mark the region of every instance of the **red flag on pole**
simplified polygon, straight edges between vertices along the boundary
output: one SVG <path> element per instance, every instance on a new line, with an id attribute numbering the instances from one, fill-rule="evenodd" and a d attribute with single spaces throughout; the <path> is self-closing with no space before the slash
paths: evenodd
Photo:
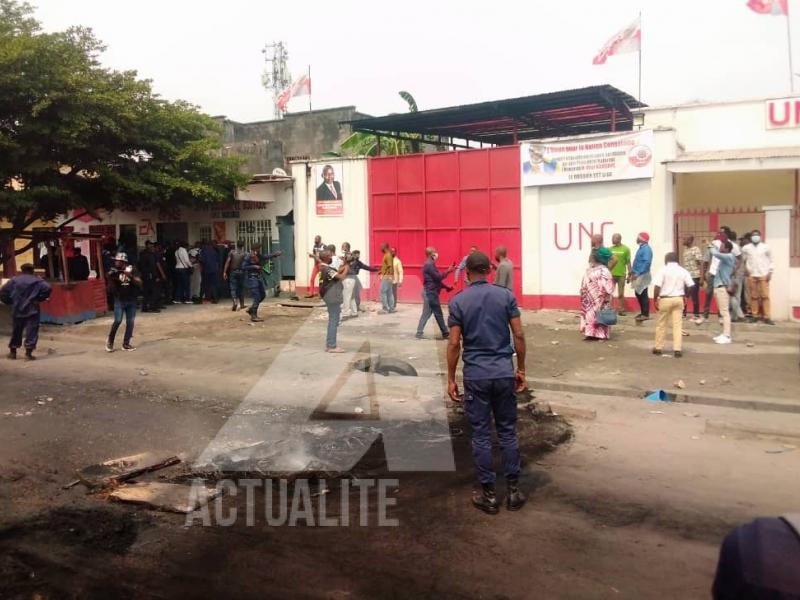
<path id="1" fill-rule="evenodd" d="M 639 51 L 641 46 L 641 17 L 639 16 L 628 26 L 611 37 L 592 60 L 594 65 L 604 64 L 608 57 L 617 54 L 635 52 Z"/>
<path id="2" fill-rule="evenodd" d="M 778 16 L 788 16 L 788 0 L 748 0 L 747 4 L 748 8 L 759 14 L 768 14 Z"/>
<path id="3" fill-rule="evenodd" d="M 277 97 L 276 104 L 281 112 L 285 112 L 289 101 L 293 97 L 311 94 L 311 81 L 308 74 L 304 74 L 298 78 L 285 90 Z"/>

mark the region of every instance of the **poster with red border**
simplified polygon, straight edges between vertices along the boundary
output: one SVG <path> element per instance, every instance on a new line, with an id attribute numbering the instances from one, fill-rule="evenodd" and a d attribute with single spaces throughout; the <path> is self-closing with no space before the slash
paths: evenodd
<path id="1" fill-rule="evenodd" d="M 520 155 L 523 186 L 533 186 L 649 178 L 654 174 L 653 130 L 643 130 L 634 132 L 551 142 L 527 142 L 520 144 Z"/>
<path id="2" fill-rule="evenodd" d="M 315 191 L 316 216 L 344 216 L 343 197 L 345 192 L 343 182 L 343 162 L 332 162 L 324 164 L 315 165 L 313 170 Z"/>

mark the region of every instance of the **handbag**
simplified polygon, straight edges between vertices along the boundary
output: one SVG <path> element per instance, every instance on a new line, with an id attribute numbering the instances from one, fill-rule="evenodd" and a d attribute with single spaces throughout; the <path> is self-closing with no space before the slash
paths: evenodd
<path id="1" fill-rule="evenodd" d="M 604 308 L 597 313 L 596 322 L 601 325 L 608 326 L 617 325 L 617 315 L 616 311 L 612 308 Z"/>

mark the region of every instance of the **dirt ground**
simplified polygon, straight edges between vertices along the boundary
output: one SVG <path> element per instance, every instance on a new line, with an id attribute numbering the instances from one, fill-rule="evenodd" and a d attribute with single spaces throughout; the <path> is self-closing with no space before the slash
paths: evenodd
<path id="1" fill-rule="evenodd" d="M 538 407 L 564 411 L 569 425 L 554 416 L 534 418 L 522 408 L 520 427 L 524 458 L 524 487 L 531 499 L 521 512 L 489 516 L 475 510 L 468 501 L 473 481 L 467 424 L 457 406 L 447 403 L 456 470 L 447 472 L 388 472 L 379 440 L 353 470 L 354 477 L 393 477 L 400 482 L 389 516 L 400 521 L 397 527 L 377 527 L 375 502 L 369 503 L 370 524 L 338 527 L 272 526 L 258 518 L 252 527 L 239 520 L 231 527 L 187 525 L 185 516 L 111 502 L 80 485 L 64 490 L 78 468 L 106 459 L 146 451 L 186 454 L 186 462 L 140 479 L 183 482 L 191 472 L 191 459 L 202 452 L 282 353 L 291 347 L 307 356 L 306 370 L 328 357 L 320 350 L 326 324 L 323 310 L 280 307 L 273 302 L 261 310 L 266 322 L 253 325 L 225 306 L 174 306 L 159 315 L 138 315 L 134 353 L 103 352 L 108 317 L 70 327 L 44 327 L 36 363 L 0 361 L 0 598 L 209 598 L 708 598 L 720 541 L 733 526 L 756 517 L 798 510 L 800 453 L 790 439 L 745 439 L 713 432 L 708 423 L 734 423 L 800 435 L 797 326 L 736 326 L 733 346 L 719 347 L 709 342 L 715 324 L 687 325 L 683 360 L 651 356 L 653 322 L 638 326 L 626 317 L 608 343 L 582 343 L 574 315 L 566 312 L 525 313 L 524 320 L 529 349 L 528 369 Z M 365 343 L 414 365 L 444 401 L 444 342 L 412 339 L 419 308 L 405 305 L 395 316 L 368 313 L 341 327 L 341 345 L 354 351 Z M 708 404 L 654 403 L 634 396 L 652 388 L 674 389 L 677 378 Z M 723 399 L 770 399 L 772 410 L 745 410 L 716 405 Z M 329 514 L 341 515 L 341 482 L 329 481 Z M 223 498 L 222 507 L 245 509 L 243 494 Z M 0 334 L 7 335 L 7 315 L 0 312 Z M 558 386 L 581 388 L 581 392 L 557 390 Z M 276 389 L 290 384 L 276 377 Z M 354 353 L 340 357 L 344 366 Z"/>

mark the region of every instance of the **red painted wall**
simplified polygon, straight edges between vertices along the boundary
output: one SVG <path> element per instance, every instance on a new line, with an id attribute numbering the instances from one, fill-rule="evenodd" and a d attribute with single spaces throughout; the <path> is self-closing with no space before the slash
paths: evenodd
<path id="1" fill-rule="evenodd" d="M 404 266 L 405 280 L 399 294 L 400 302 L 421 302 L 421 269 L 425 259 L 425 246 L 435 246 L 440 254 L 438 265 L 442 270 L 452 262 L 458 263 L 472 244 L 492 257 L 496 246 L 505 245 L 515 268 L 514 276 L 515 294 L 521 295 L 520 174 L 519 150 L 516 145 L 498 148 L 374 158 L 369 160 L 370 255 L 375 266 L 381 259 L 380 245 L 384 242 L 396 247 Z M 370 294 L 373 299 L 378 297 L 380 284 L 378 276 L 373 273 Z M 445 302 L 449 295 L 443 293 L 442 298 Z M 453 284 L 453 275 L 447 281 Z"/>
<path id="2" fill-rule="evenodd" d="M 49 300 L 41 305 L 41 321 L 48 323 L 64 324 L 79 322 L 94 318 L 107 312 L 106 294 L 103 280 L 91 279 L 89 280 L 67 284 L 59 283 L 52 283 L 52 292 Z"/>

